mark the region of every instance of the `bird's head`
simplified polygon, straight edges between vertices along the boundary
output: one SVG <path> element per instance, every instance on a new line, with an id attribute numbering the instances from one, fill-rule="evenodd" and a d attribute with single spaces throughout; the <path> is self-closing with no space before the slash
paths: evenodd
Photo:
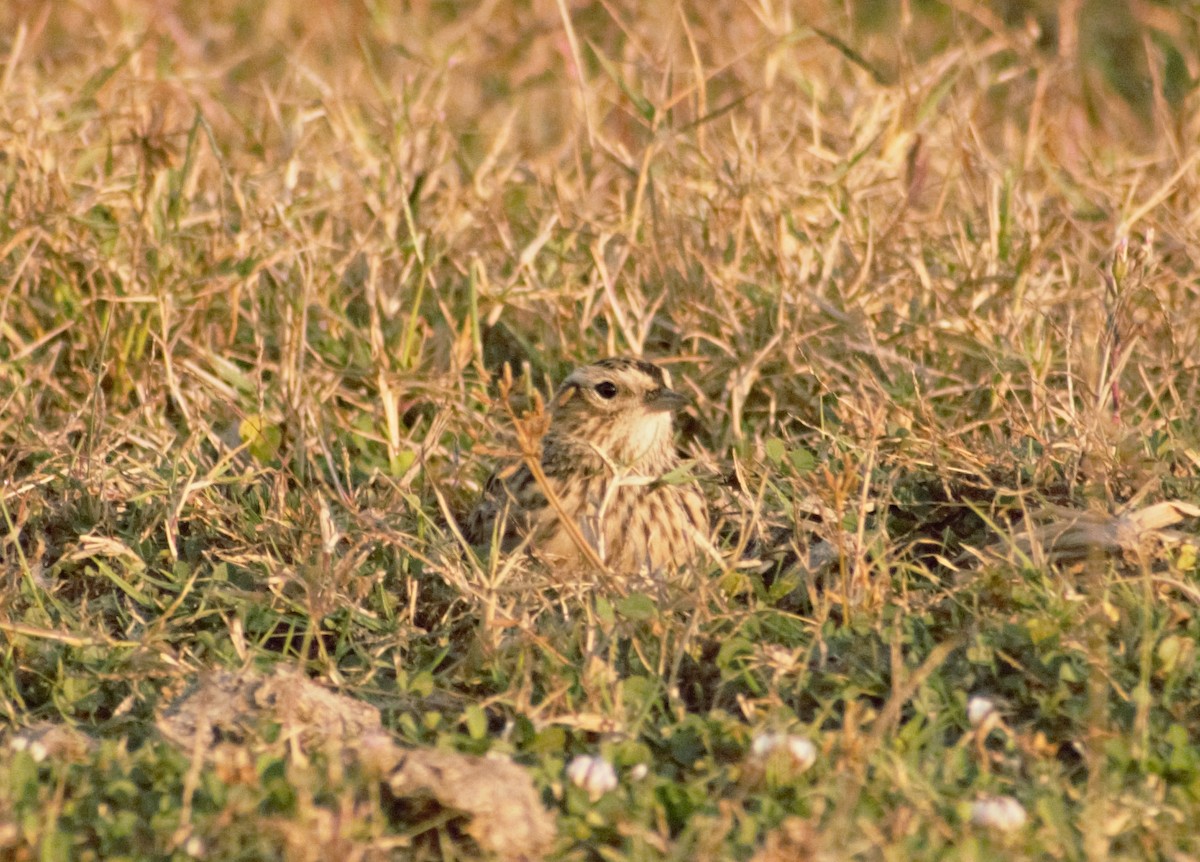
<path id="1" fill-rule="evenodd" d="M 673 414 L 690 401 L 672 388 L 669 372 L 644 360 L 625 358 L 609 358 L 575 369 L 558 389 L 551 404 L 550 436 L 574 445 L 583 444 L 598 450 L 619 466 L 640 466 L 673 460 Z"/>

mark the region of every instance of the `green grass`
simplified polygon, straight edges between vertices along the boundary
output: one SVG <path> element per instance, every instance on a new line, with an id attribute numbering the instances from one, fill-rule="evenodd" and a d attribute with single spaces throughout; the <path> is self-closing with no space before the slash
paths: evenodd
<path id="1" fill-rule="evenodd" d="M 293 747 L 269 730 L 223 761 L 174 748 L 155 727 L 166 707 L 206 670 L 286 666 L 376 709 L 402 745 L 510 755 L 528 771 L 558 823 L 554 860 L 823 859 L 1186 859 L 1200 856 L 1200 625 L 1195 518 L 1122 553 L 1064 553 L 1049 537 L 1083 511 L 1100 524 L 1163 501 L 1200 504 L 1200 294 L 1196 96 L 1200 49 L 1194 12 L 1159 3 L 1088 2 L 1059 21 L 1059 4 L 834 3 L 710 5 L 519 4 L 151 3 L 110 1 L 0 10 L 0 855 L 15 859 L 466 859 L 478 850 L 455 823 L 425 821 L 387 797 L 370 765 Z M 681 438 L 722 521 L 726 558 L 650 595 L 562 578 L 458 543 L 446 519 L 468 507 L 513 433 L 496 393 L 505 363 L 518 374 L 513 397 L 524 404 L 579 363 L 615 352 L 663 359 L 693 401 Z M 619 787 L 595 800 L 564 776 L 579 754 L 601 754 L 617 768 Z M 811 769 L 753 754 L 754 740 L 784 730 L 815 743 Z M 973 802 L 1011 794 L 1028 820 L 1009 833 L 972 823 Z M 50 723 L 84 735 L 43 757 L 21 735 Z M 998 704 L 998 723 L 973 729 L 966 705 L 977 694 Z M 738 563 L 739 543 L 764 562 Z"/>

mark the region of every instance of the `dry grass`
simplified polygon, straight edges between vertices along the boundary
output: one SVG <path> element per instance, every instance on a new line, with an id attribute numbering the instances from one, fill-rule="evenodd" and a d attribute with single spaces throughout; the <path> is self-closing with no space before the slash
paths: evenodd
<path id="1" fill-rule="evenodd" d="M 12 732 L 45 721 L 76 726 L 100 743 L 42 761 L 11 746 L 0 755 L 0 850 L 11 858 L 455 858 L 454 830 L 403 821 L 368 777 L 279 746 L 241 775 L 201 768 L 154 733 L 154 716 L 203 669 L 285 664 L 383 710 L 386 724 L 408 744 L 510 753 L 532 773 L 559 819 L 558 859 L 790 858 L 791 851 L 832 859 L 1180 859 L 1200 857 L 1200 732 L 1195 504 L 1200 501 L 1200 223 L 1197 18 L 1154 3 L 987 4 L 661 4 L 426 4 L 80 2 L 7 4 L 0 11 L 0 562 L 0 713 Z M 448 518 L 470 503 L 513 429 L 495 394 L 506 362 L 527 399 L 579 362 L 615 352 L 663 358 L 694 401 L 683 439 L 724 522 L 724 554 L 687 589 L 579 582 L 461 544 Z M 807 735 L 820 756 L 798 776 L 752 767 L 752 738 L 770 729 Z M 622 785 L 595 802 L 562 777 L 566 761 L 598 752 L 616 764 Z M 1029 822 L 1008 835 L 971 823 L 972 800 L 1013 794 Z M 969 695 L 993 698 L 1003 717 L 981 731 L 966 720 Z M 1180 516 L 1148 527 L 1130 544 L 1121 530 L 1143 510 Z"/>

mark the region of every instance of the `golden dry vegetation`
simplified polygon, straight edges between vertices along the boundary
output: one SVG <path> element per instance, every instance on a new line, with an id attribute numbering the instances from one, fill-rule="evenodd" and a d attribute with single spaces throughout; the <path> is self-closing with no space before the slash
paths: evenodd
<path id="1" fill-rule="evenodd" d="M 11 859 L 453 859 L 491 850 L 508 859 L 1190 859 L 1200 857 L 1200 685 L 1196 518 L 1200 501 L 1199 16 L 1195 6 L 1146 0 L 664 3 L 556 2 L 14 1 L 0 7 L 0 714 L 0 853 Z M 663 360 L 692 399 L 680 440 L 720 520 L 719 554 L 684 587 L 563 576 L 461 541 L 453 526 L 495 464 L 538 419 L 523 414 L 575 364 L 615 353 Z M 247 718 L 216 754 L 172 743 L 163 716 L 205 674 L 284 668 L 378 711 L 388 738 L 410 749 L 509 755 L 533 783 L 555 826 L 548 846 L 499 850 L 463 809 L 413 806 L 381 787 L 377 764 Z M 565 768 L 578 755 L 599 755 L 615 768 L 616 788 L 597 788 Z M 989 804 L 1011 795 L 1025 818 L 998 822 Z"/>

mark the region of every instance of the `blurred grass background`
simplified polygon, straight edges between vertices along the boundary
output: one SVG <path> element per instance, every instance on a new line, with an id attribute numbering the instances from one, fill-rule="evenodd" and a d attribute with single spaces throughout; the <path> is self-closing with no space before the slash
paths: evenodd
<path id="1" fill-rule="evenodd" d="M 1157 2 L 566 3 L 12 2 L 0 8 L 0 472 L 3 489 L 0 712 L 11 733 L 43 721 L 76 725 L 100 741 L 73 761 L 0 754 L 0 847 L 15 858 L 425 858 L 454 851 L 419 841 L 357 777 L 267 751 L 250 782 L 192 764 L 155 736 L 153 718 L 186 681 L 205 669 L 285 662 L 383 709 L 388 725 L 409 743 L 508 752 L 531 769 L 560 818 L 559 858 L 784 858 L 800 833 L 826 858 L 1194 858 L 1200 806 L 1195 541 L 1177 539 L 1123 555 L 1062 561 L 1024 536 L 1050 505 L 1111 516 L 1162 500 L 1198 501 L 1197 116 L 1200 8 Z M 694 401 L 681 435 L 733 537 L 765 523 L 784 560 L 776 569 L 716 565 L 697 594 L 600 597 L 458 550 L 445 522 L 473 500 L 507 438 L 493 383 L 506 362 L 542 392 L 575 364 L 615 352 L 664 359 Z M 747 789 L 743 757 L 763 729 L 794 729 L 818 742 L 818 765 L 798 780 Z M 627 783 L 595 809 L 562 788 L 561 766 L 576 752 L 650 765 L 648 784 Z M 1029 812 L 1029 825 L 1001 837 L 969 824 L 971 800 L 1013 793 Z M 974 744 L 964 705 L 977 692 L 1004 703 L 1006 727 Z M 818 578 L 789 564 L 821 542 L 837 554 Z"/>

